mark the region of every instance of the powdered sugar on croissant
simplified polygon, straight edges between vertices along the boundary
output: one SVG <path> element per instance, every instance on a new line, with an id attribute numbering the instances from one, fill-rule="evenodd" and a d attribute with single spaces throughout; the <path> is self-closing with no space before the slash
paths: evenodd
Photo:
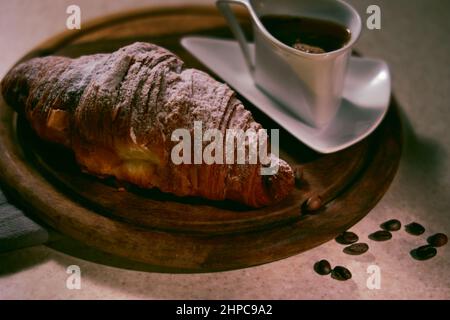
<path id="1" fill-rule="evenodd" d="M 186 68 L 179 58 L 164 48 L 149 43 L 135 43 L 110 54 L 95 54 L 74 59 L 54 56 L 32 59 L 13 68 L 2 81 L 2 92 L 7 103 L 26 116 L 32 127 L 41 138 L 64 145 L 73 150 L 77 161 L 85 171 L 100 176 L 112 176 L 145 188 L 155 188 L 181 196 L 199 196 L 216 200 L 230 199 L 255 207 L 270 205 L 286 197 L 294 187 L 294 178 L 292 170 L 286 162 L 278 158 L 279 170 L 274 176 L 266 177 L 260 175 L 261 164 L 174 164 L 171 160 L 171 151 L 176 143 L 171 140 L 172 131 L 179 128 L 193 129 L 194 121 L 201 121 L 204 129 L 218 129 L 225 134 L 226 129 L 260 129 L 261 125 L 256 122 L 228 86 L 217 81 L 202 71 Z"/>

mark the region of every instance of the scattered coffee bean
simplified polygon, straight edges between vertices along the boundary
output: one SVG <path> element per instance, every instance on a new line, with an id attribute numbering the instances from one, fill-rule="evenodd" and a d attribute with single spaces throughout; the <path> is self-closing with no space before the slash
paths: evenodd
<path id="1" fill-rule="evenodd" d="M 414 222 L 405 226 L 405 230 L 409 233 L 413 235 L 420 235 L 424 233 L 425 232 L 425 228 L 421 225 L 415 222 Z"/>
<path id="2" fill-rule="evenodd" d="M 430 259 L 436 255 L 437 254 L 437 250 L 433 247 L 429 245 L 425 245 L 411 251 L 410 253 L 413 258 L 417 260 L 426 260 Z"/>
<path id="3" fill-rule="evenodd" d="M 442 233 L 438 233 L 434 235 L 429 237 L 427 240 L 427 241 L 431 246 L 436 247 L 440 247 L 446 245 L 448 241 L 448 237 L 444 234 Z"/>
<path id="4" fill-rule="evenodd" d="M 392 219 L 385 222 L 380 225 L 381 228 L 386 231 L 396 231 L 400 230 L 401 226 L 401 222 L 400 221 L 395 219 Z"/>
<path id="5" fill-rule="evenodd" d="M 369 247 L 366 243 L 355 243 L 343 249 L 343 252 L 350 255 L 360 255 L 368 251 Z"/>
<path id="6" fill-rule="evenodd" d="M 322 208 L 322 200 L 320 196 L 311 196 L 303 205 L 303 209 L 310 212 L 317 211 Z"/>
<path id="7" fill-rule="evenodd" d="M 391 239 L 392 238 L 392 234 L 388 231 L 382 230 L 378 231 L 377 231 L 369 235 L 369 239 L 376 241 L 386 241 Z"/>
<path id="8" fill-rule="evenodd" d="M 346 268 L 342 266 L 337 266 L 332 270 L 331 275 L 332 278 L 340 281 L 344 281 L 350 279 L 351 279 L 352 275 L 350 271 Z"/>
<path id="9" fill-rule="evenodd" d="M 331 273 L 332 269 L 330 263 L 326 260 L 321 260 L 317 262 L 316 262 L 314 266 L 314 270 L 319 274 L 322 275 L 327 275 Z"/>
<path id="10" fill-rule="evenodd" d="M 350 244 L 357 242 L 359 239 L 359 238 L 355 233 L 351 232 L 343 232 L 343 233 L 336 237 L 335 240 L 337 242 L 341 244 L 347 245 Z"/>

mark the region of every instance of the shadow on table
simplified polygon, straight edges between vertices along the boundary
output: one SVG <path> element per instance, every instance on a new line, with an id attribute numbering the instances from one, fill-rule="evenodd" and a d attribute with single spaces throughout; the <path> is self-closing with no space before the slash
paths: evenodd
<path id="1" fill-rule="evenodd" d="M 433 199 L 444 199 L 449 196 L 443 193 L 446 192 L 440 188 L 434 188 L 437 184 L 439 180 L 444 179 L 444 166 L 448 155 L 446 149 L 437 141 L 432 138 L 423 136 L 417 134 L 407 116 L 403 111 L 402 108 L 398 108 L 401 117 L 403 128 L 403 150 L 401 166 L 403 183 L 406 183 L 414 188 L 405 188 L 406 192 L 409 192 L 408 199 L 416 199 L 416 195 L 430 195 L 429 201 L 416 201 L 421 206 L 420 210 L 436 211 L 436 207 L 432 205 Z"/>
<path id="2" fill-rule="evenodd" d="M 49 260 L 48 252 L 45 247 L 41 246 L 32 247 L 18 250 L 6 252 L 0 254 L 0 277 L 9 275 L 23 271 L 32 268 L 45 262 Z"/>
<path id="3" fill-rule="evenodd" d="M 100 264 L 118 268 L 139 271 L 165 273 L 186 273 L 186 270 L 171 269 L 158 267 L 124 258 L 107 253 L 86 245 L 78 241 L 65 236 L 60 236 L 57 241 L 48 243 L 47 246 L 55 250 L 77 258 Z"/>
<path id="4" fill-rule="evenodd" d="M 160 299 L 260 299 L 276 298 L 280 299 L 302 299 L 314 297 L 314 292 L 304 292 L 286 284 L 298 283 L 298 270 L 304 270 L 307 278 L 311 278 L 312 283 L 319 280 L 320 276 L 314 273 L 310 259 L 296 256 L 260 266 L 231 271 L 208 273 L 181 273 L 176 270 L 171 271 L 167 269 L 162 270 L 151 266 L 110 255 L 86 246 L 74 240 L 66 238 L 50 245 L 54 249 L 72 256 L 100 264 L 96 267 L 78 259 L 76 263 L 81 269 L 83 279 L 89 279 L 89 283 L 102 288 L 102 297 L 109 298 L 112 292 L 116 296 L 118 292 L 125 298 L 138 296 L 143 298 Z M 360 293 L 356 279 L 352 279 L 344 284 L 338 283 L 345 288 L 345 299 L 360 299 Z M 58 254 L 52 256 L 53 260 L 65 268 L 70 264 L 74 264 L 74 259 L 67 255 Z M 320 283 L 325 293 L 334 291 L 337 281 L 324 281 Z M 283 286 L 283 290 L 273 290 L 273 287 Z M 365 261 L 366 257 L 373 260 L 373 256 L 367 256 L 358 261 Z M 91 295 L 88 291 L 87 296 Z"/>

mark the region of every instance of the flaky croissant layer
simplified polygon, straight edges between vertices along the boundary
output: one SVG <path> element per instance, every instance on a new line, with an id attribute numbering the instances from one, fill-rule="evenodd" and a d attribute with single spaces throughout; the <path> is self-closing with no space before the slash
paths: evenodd
<path id="1" fill-rule="evenodd" d="M 179 128 L 193 130 L 194 122 L 200 121 L 205 129 L 217 129 L 224 133 L 228 129 L 253 129 L 257 131 L 261 128 L 227 85 L 218 82 L 202 71 L 185 68 L 179 58 L 164 48 L 149 43 L 135 43 L 110 54 L 99 54 L 83 56 L 76 59 L 54 56 L 32 59 L 13 68 L 2 81 L 2 93 L 7 103 L 26 116 L 32 127 L 41 138 L 63 145 L 73 150 L 77 161 L 85 171 L 100 176 L 112 176 L 145 188 L 155 188 L 180 196 L 199 196 L 216 200 L 230 199 L 254 207 L 270 205 L 286 197 L 293 188 L 294 180 L 292 169 L 285 161 L 279 159 L 279 170 L 274 176 L 266 177 L 260 175 L 261 164 L 174 164 L 171 160 L 171 151 L 176 143 L 171 138 L 172 131 Z"/>

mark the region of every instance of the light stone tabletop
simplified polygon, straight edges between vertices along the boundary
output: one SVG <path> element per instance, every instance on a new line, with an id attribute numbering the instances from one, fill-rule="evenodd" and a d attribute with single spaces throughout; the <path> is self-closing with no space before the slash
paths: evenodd
<path id="1" fill-rule="evenodd" d="M 204 274 L 162 274 L 137 266 L 140 271 L 125 269 L 121 261 L 104 265 L 101 257 L 84 252 L 84 260 L 68 254 L 63 240 L 56 240 L 50 247 L 42 245 L 0 254 L 0 299 L 112 299 L 127 298 L 164 299 L 404 299 L 450 299 L 450 245 L 438 249 L 438 255 L 429 261 L 416 261 L 410 257 L 409 250 L 424 243 L 427 236 L 437 232 L 450 233 L 450 41 L 450 0 L 352 0 L 348 2 L 357 8 L 364 20 L 367 16 L 366 9 L 371 4 L 380 5 L 382 12 L 382 29 L 373 31 L 365 29 L 356 48 L 365 56 L 382 58 L 389 63 L 393 77 L 393 91 L 403 112 L 405 143 L 399 171 L 385 196 L 365 218 L 351 229 L 370 245 L 370 251 L 360 256 L 349 256 L 342 253 L 342 246 L 333 241 L 299 255 L 273 263 L 241 270 Z M 0 78 L 25 53 L 50 36 L 65 29 L 67 5 L 78 4 L 82 11 L 82 21 L 118 11 L 142 6 L 180 3 L 175 1 L 127 0 L 114 1 L 72 0 L 12 1 L 0 0 Z M 379 229 L 379 223 L 392 218 L 398 219 L 404 224 L 414 221 L 420 222 L 428 229 L 423 236 L 415 237 L 403 231 L 394 232 L 392 241 L 376 243 L 367 239 L 367 235 Z M 326 258 L 333 264 L 347 266 L 353 273 L 352 280 L 341 282 L 317 275 L 312 268 L 314 262 Z M 69 290 L 66 286 L 68 265 L 78 265 L 81 269 L 81 290 Z M 381 285 L 380 289 L 369 289 L 367 268 L 372 265 L 380 267 Z M 197 2 L 213 4 L 211 0 Z"/>

